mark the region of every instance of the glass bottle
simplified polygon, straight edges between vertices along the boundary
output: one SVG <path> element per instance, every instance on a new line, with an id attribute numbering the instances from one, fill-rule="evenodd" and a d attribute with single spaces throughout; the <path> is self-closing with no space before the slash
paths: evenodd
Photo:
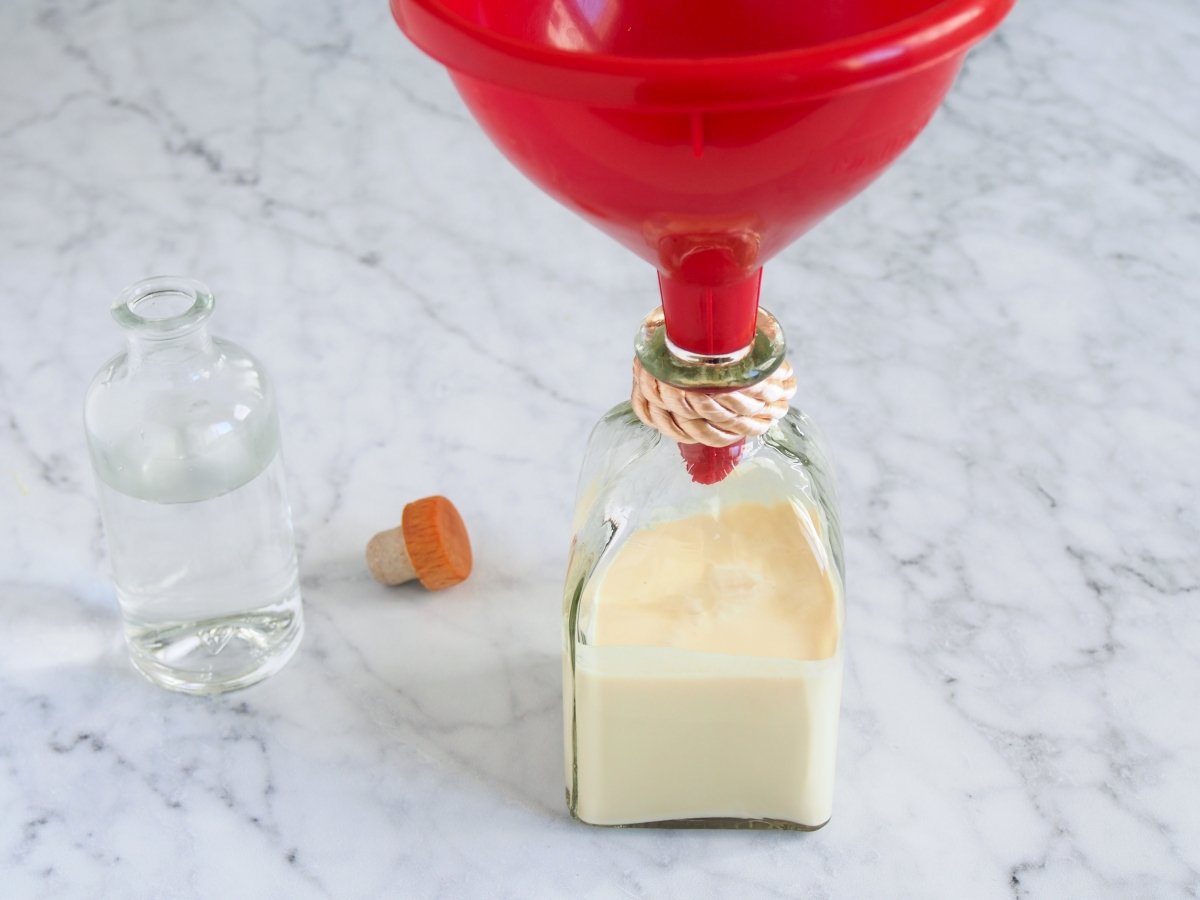
<path id="1" fill-rule="evenodd" d="M 134 284 L 117 298 L 111 312 L 127 338 L 127 348 L 102 367 L 88 390 L 85 406 L 85 428 L 129 651 L 135 667 L 159 686 L 192 694 L 211 694 L 248 686 L 279 670 L 296 650 L 303 628 L 298 570 L 273 388 L 257 361 L 234 343 L 208 335 L 207 324 L 215 302 L 205 285 L 190 279 L 157 276 Z"/>
<path id="2" fill-rule="evenodd" d="M 564 602 L 564 713 L 568 809 L 576 818 L 599 825 L 816 829 L 830 818 L 842 671 L 843 565 L 837 506 L 827 456 L 810 420 L 793 409 L 760 438 L 749 439 L 730 459 L 731 470 L 711 484 L 691 471 L 697 445 L 685 447 L 643 424 L 625 402 L 604 415 L 590 437 L 580 482 Z M 660 380 L 703 391 L 743 386 L 769 375 L 782 359 L 786 344 L 774 318 L 760 310 L 754 349 L 741 359 L 700 359 L 674 351 L 664 338 L 661 310 L 646 320 L 636 346 L 643 366 Z"/>

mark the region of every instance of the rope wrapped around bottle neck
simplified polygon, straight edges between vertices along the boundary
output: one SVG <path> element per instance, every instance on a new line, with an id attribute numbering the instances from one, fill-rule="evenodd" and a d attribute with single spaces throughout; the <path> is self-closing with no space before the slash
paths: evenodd
<path id="1" fill-rule="evenodd" d="M 791 364 L 786 360 L 765 380 L 742 389 L 724 392 L 708 392 L 701 389 L 683 389 L 659 380 L 649 373 L 635 356 L 633 367 L 632 407 L 641 421 L 679 443 L 705 445 L 711 447 L 729 447 L 747 438 L 760 436 L 787 413 L 790 401 L 796 391 L 796 382 Z"/>

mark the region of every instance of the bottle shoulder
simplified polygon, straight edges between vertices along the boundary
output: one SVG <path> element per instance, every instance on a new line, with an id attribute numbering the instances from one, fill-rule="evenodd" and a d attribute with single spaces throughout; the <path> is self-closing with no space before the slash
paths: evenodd
<path id="1" fill-rule="evenodd" d="M 207 351 L 139 361 L 126 351 L 113 356 L 96 374 L 85 396 L 84 423 L 90 453 L 98 477 L 120 492 L 145 499 L 186 500 L 197 492 L 211 494 L 223 485 L 234 487 L 255 477 L 278 454 L 278 421 L 272 384 L 260 364 L 243 347 L 222 338 L 213 338 Z"/>
<path id="2" fill-rule="evenodd" d="M 210 351 L 151 361 L 138 361 L 127 349 L 115 354 L 93 376 L 87 391 L 87 400 L 110 404 L 130 399 L 138 403 L 146 397 L 206 395 L 209 401 L 246 404 L 273 402 L 274 392 L 270 378 L 256 358 L 239 345 L 221 338 L 212 338 Z"/>
<path id="3" fill-rule="evenodd" d="M 663 465 L 666 472 L 687 476 L 686 466 L 679 465 L 679 444 L 639 420 L 628 401 L 612 407 L 594 426 L 588 441 L 581 487 L 590 478 L 616 479 L 622 471 L 634 466 Z M 730 475 L 744 475 L 747 469 L 783 464 L 794 470 L 817 471 L 832 491 L 832 470 L 824 439 L 812 419 L 796 408 L 792 408 L 761 437 L 748 439 L 744 445 L 741 460 Z M 695 489 L 721 493 L 726 479 L 714 485 L 699 485 Z"/>
<path id="4" fill-rule="evenodd" d="M 574 527 L 577 542 L 590 545 L 605 544 L 627 531 L 654 522 L 700 514 L 712 514 L 715 509 L 745 503 L 768 506 L 787 502 L 813 519 L 840 571 L 842 551 L 839 514 L 832 470 L 824 442 L 812 421 L 799 410 L 792 410 L 763 436 L 747 440 L 737 465 L 721 480 L 711 485 L 694 482 L 677 443 L 639 421 L 627 402 L 614 407 L 599 420 L 590 437 L 579 484 Z"/>

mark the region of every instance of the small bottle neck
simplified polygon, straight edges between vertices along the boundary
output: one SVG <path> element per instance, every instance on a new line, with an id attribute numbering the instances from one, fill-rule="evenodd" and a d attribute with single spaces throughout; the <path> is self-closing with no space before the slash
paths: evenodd
<path id="1" fill-rule="evenodd" d="M 114 318 L 125 331 L 128 341 L 128 358 L 131 364 L 175 364 L 211 354 L 214 345 L 206 327 L 214 306 L 213 296 L 206 286 L 192 279 L 169 277 L 155 277 L 138 282 L 127 289 L 116 299 L 111 310 Z"/>
<path id="2" fill-rule="evenodd" d="M 161 337 L 138 334 L 127 335 L 128 358 L 131 364 L 139 364 L 154 365 L 162 363 L 174 364 L 186 360 L 211 354 L 213 347 L 212 339 L 205 325 L 201 325 L 188 332 L 168 337 Z"/>

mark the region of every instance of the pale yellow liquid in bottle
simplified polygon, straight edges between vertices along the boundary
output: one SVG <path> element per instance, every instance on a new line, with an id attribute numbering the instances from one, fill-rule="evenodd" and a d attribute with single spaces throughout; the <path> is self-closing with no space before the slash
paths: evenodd
<path id="1" fill-rule="evenodd" d="M 701 819 L 774 819 L 816 828 L 830 817 L 841 677 L 840 639 L 842 612 L 839 584 L 807 510 L 785 502 L 774 504 L 743 503 L 706 515 L 668 521 L 635 532 L 591 580 L 580 608 L 592 611 L 594 621 L 581 623 L 592 642 L 575 648 L 574 719 L 566 718 L 568 758 L 574 729 L 577 815 L 586 822 L 609 825 Z"/>

